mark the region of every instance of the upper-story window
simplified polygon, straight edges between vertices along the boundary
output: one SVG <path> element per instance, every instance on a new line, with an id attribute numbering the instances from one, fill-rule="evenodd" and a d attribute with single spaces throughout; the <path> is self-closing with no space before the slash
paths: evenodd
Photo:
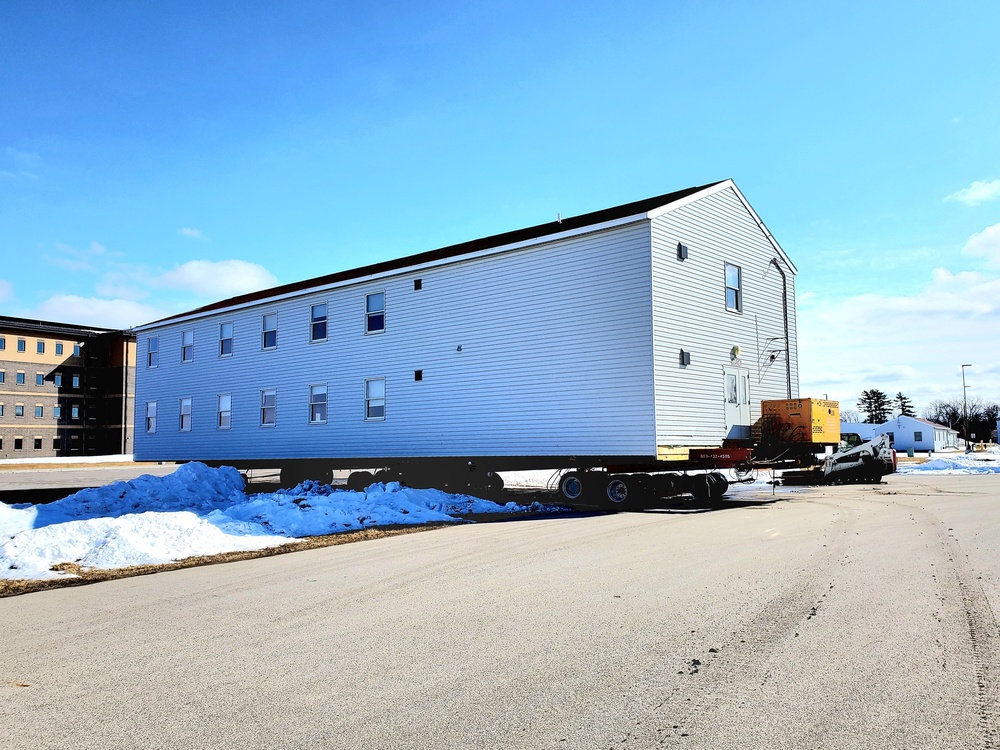
<path id="1" fill-rule="evenodd" d="M 262 315 L 262 349 L 272 349 L 277 347 L 277 313 L 271 313 Z"/>
<path id="2" fill-rule="evenodd" d="M 17 343 L 17 352 L 26 352 L 26 340 L 18 338 Z"/>
<path id="3" fill-rule="evenodd" d="M 5 336 L 0 336 L 0 350 L 5 350 L 6 346 L 6 340 Z"/>
<path id="4" fill-rule="evenodd" d="M 53 407 L 53 417 L 60 420 L 62 412 L 62 408 L 60 404 L 56 403 Z"/>
<path id="5" fill-rule="evenodd" d="M 310 341 L 322 341 L 327 339 L 327 319 L 328 311 L 326 303 L 319 303 L 311 306 Z"/>
<path id="6" fill-rule="evenodd" d="M 45 354 L 45 342 L 39 339 L 36 344 L 36 352 L 39 354 Z"/>
<path id="7" fill-rule="evenodd" d="M 35 405 L 35 418 L 44 418 L 44 405 Z"/>
<path id="8" fill-rule="evenodd" d="M 57 371 L 54 375 L 54 384 L 57 388 L 62 386 L 62 374 Z"/>
<path id="9" fill-rule="evenodd" d="M 233 355 L 233 339 L 234 325 L 232 321 L 220 323 L 219 334 L 219 356 L 224 357 Z"/>
<path id="10" fill-rule="evenodd" d="M 365 297 L 366 301 L 366 333 L 380 333 L 385 331 L 385 292 L 368 293 Z"/>
<path id="11" fill-rule="evenodd" d="M 80 387 L 81 378 L 79 374 L 72 374 L 72 387 L 76 389 Z"/>
<path id="12" fill-rule="evenodd" d="M 187 330 L 182 332 L 182 362 L 188 363 L 194 360 L 194 330 Z"/>
<path id="13" fill-rule="evenodd" d="M 71 419 L 76 420 L 80 419 L 80 410 L 78 405 L 71 405 Z"/>
<path id="14" fill-rule="evenodd" d="M 365 379 L 365 420 L 381 420 L 385 419 L 385 409 L 386 405 L 385 392 L 385 378 Z"/>
<path id="15" fill-rule="evenodd" d="M 147 339 L 147 367 L 154 368 L 158 366 L 159 346 L 159 338 L 156 336 L 152 336 Z"/>
<path id="16" fill-rule="evenodd" d="M 191 431 L 192 427 L 192 397 L 180 398 L 179 417 L 179 431 Z"/>
<path id="17" fill-rule="evenodd" d="M 62 342 L 57 342 L 55 345 L 55 354 L 58 356 L 62 356 L 64 351 L 64 346 Z"/>
<path id="18" fill-rule="evenodd" d="M 0 370 L 0 384 L 4 383 L 5 381 L 5 372 L 4 370 Z"/>
<path id="19" fill-rule="evenodd" d="M 741 267 L 726 263 L 725 268 L 726 296 L 726 309 L 733 311 L 742 311 L 742 302 Z"/>
<path id="20" fill-rule="evenodd" d="M 231 429 L 232 404 L 232 398 L 231 394 L 219 394 L 218 399 L 217 426 L 220 429 Z"/>
<path id="21" fill-rule="evenodd" d="M 80 356 L 81 352 L 81 345 L 77 343 L 73 345 L 73 356 Z"/>
<path id="22" fill-rule="evenodd" d="M 146 402 L 146 425 L 145 429 L 146 433 L 152 434 L 156 432 L 157 420 L 157 401 Z"/>
<path id="23" fill-rule="evenodd" d="M 16 385 L 26 385 L 26 377 L 24 371 L 20 371 L 16 373 Z"/>
<path id="24" fill-rule="evenodd" d="M 309 419 L 310 423 L 325 423 L 327 420 L 327 384 L 309 385 L 309 400 L 310 406 Z"/>
<path id="25" fill-rule="evenodd" d="M 44 386 L 44 373 L 36 373 L 36 377 L 35 380 L 36 386 Z"/>

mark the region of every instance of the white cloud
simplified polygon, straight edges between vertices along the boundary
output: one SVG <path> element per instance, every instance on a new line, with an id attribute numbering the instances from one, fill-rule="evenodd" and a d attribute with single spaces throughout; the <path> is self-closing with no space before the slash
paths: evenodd
<path id="1" fill-rule="evenodd" d="M 977 272 L 954 273 L 938 267 L 921 288 L 910 295 L 865 294 L 837 300 L 818 298 L 798 309 L 798 338 L 801 394 L 806 397 L 828 396 L 841 401 L 841 408 L 853 408 L 862 390 L 875 387 L 892 394 L 902 390 L 922 408 L 935 398 L 961 396 L 960 363 L 975 363 L 977 371 L 976 394 L 987 400 L 1000 400 L 1000 276 Z"/>
<path id="2" fill-rule="evenodd" d="M 43 256 L 48 263 L 72 272 L 81 271 L 94 271 L 98 262 L 105 259 L 121 257 L 122 253 L 109 251 L 105 246 L 97 242 L 92 242 L 85 248 L 76 248 L 65 243 L 55 243 L 56 254 L 52 255 L 47 254 Z"/>
<path id="3" fill-rule="evenodd" d="M 993 268 L 1000 268 L 1000 223 L 997 223 L 970 237 L 962 251 L 964 255 L 983 258 L 987 266 Z"/>
<path id="4" fill-rule="evenodd" d="M 91 326 L 119 329 L 131 327 L 167 316 L 173 312 L 131 300 L 117 299 L 88 298 L 75 295 L 60 294 L 49 298 L 33 309 L 21 312 L 21 316 Z"/>
<path id="5" fill-rule="evenodd" d="M 227 260 L 221 261 L 193 260 L 176 267 L 151 280 L 153 286 L 161 288 L 179 289 L 201 297 L 217 300 L 274 286 L 278 283 L 277 278 L 262 266 L 242 260 Z"/>
<path id="6" fill-rule="evenodd" d="M 957 201 L 971 206 L 975 206 L 984 202 L 1000 198 L 1000 180 L 994 180 L 989 182 L 981 181 L 974 181 L 971 185 L 945 197 L 943 201 Z"/>
<path id="7" fill-rule="evenodd" d="M 206 241 L 208 238 L 199 229 L 190 227 L 183 227 L 178 230 L 178 234 L 191 239 Z"/>

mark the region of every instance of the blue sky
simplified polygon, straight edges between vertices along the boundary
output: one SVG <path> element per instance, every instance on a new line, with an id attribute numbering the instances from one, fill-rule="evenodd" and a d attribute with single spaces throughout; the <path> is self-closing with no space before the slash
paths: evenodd
<path id="1" fill-rule="evenodd" d="M 802 395 L 837 398 L 850 409 L 863 387 L 908 393 L 921 407 L 936 398 L 961 397 L 961 363 L 969 363 L 970 396 L 1000 401 L 1000 62 L 995 55 L 1000 6 L 995 1 L 846 3 L 483 3 L 197 2 L 147 3 L 9 0 L 0 7 L 0 306 L 5 314 L 111 326 L 135 325 L 232 294 L 382 260 L 731 177 L 797 265 Z"/>

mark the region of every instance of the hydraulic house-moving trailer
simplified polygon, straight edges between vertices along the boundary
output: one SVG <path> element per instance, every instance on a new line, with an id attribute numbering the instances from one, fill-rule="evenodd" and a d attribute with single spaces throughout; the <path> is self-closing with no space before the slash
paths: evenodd
<path id="1" fill-rule="evenodd" d="M 282 468 L 285 483 L 307 477 L 322 479 L 331 469 L 357 469 L 439 486 L 488 491 L 500 485 L 495 472 L 525 469 L 575 469 L 584 492 L 604 497 L 623 488 L 593 490 L 596 474 L 638 474 L 688 461 L 701 450 L 753 444 L 752 427 L 762 419 L 760 401 L 798 399 L 794 266 L 731 179 L 237 297 L 138 327 L 136 460 L 196 460 L 245 468 Z"/>

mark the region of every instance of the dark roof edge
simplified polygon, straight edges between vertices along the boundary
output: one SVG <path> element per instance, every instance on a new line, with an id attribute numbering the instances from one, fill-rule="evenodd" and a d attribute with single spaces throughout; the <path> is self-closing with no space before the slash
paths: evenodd
<path id="1" fill-rule="evenodd" d="M 0 316 L 0 327 L 8 327 L 18 329 L 25 329 L 38 332 L 83 334 L 95 336 L 109 333 L 126 332 L 120 329 L 101 328 L 90 326 L 8 316 Z"/>
<path id="2" fill-rule="evenodd" d="M 431 262 L 449 259 L 476 252 L 583 228 L 651 211 L 727 181 L 721 180 L 715 182 L 580 215 L 542 224 L 489 236 L 399 258 L 274 287 L 229 298 L 182 313 L 173 315 L 145 324 L 147 326 L 267 299 L 363 277 L 399 270 Z"/>

